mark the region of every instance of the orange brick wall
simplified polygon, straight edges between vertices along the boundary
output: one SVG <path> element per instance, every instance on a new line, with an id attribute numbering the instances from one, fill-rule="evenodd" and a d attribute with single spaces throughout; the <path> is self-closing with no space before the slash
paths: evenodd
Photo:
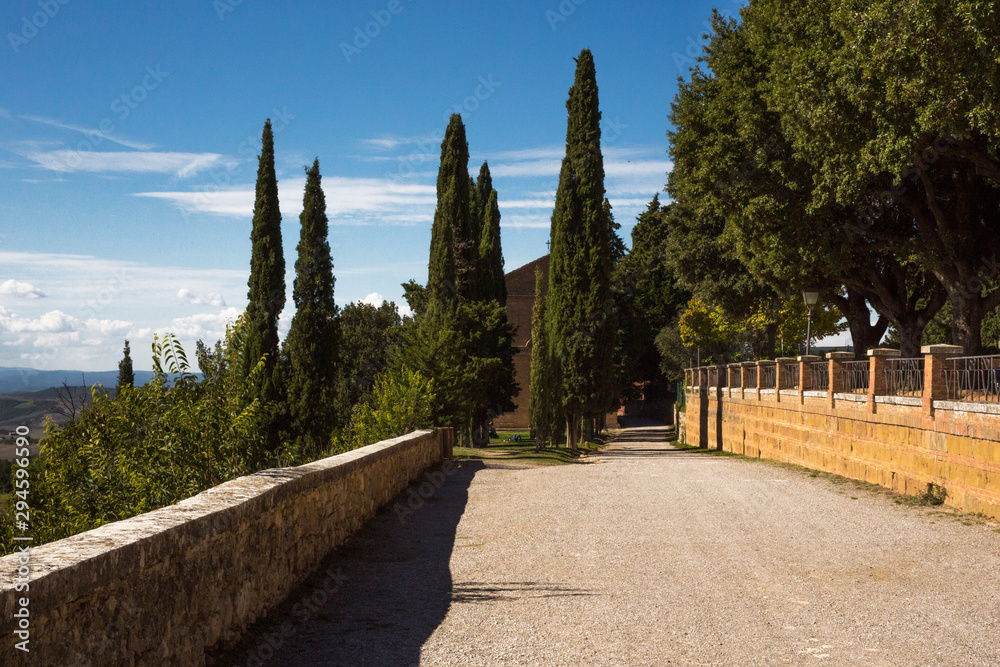
<path id="1" fill-rule="evenodd" d="M 1000 518 L 1000 416 L 936 409 L 933 417 L 924 417 L 920 407 L 879 403 L 875 415 L 869 412 L 864 404 L 838 400 L 832 409 L 824 398 L 785 396 L 777 403 L 772 395 L 763 395 L 759 401 L 748 391 L 744 400 L 737 389 L 731 397 L 712 388 L 704 393 L 687 389 L 686 442 L 691 445 L 724 450 L 748 456 L 783 461 L 887 487 L 909 495 L 925 493 L 931 483 L 946 489 L 946 504 L 966 511 Z"/>

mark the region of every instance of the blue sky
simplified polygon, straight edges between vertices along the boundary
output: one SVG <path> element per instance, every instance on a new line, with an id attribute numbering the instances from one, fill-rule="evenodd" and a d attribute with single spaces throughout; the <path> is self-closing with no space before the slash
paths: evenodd
<path id="1" fill-rule="evenodd" d="M 5 86 L 0 105 L 0 365 L 50 369 L 115 369 L 125 337 L 131 340 L 136 369 L 149 369 L 152 333 L 174 332 L 190 347 L 199 338 L 214 342 L 246 303 L 253 187 L 263 119 L 273 121 L 289 295 L 281 326 L 286 331 L 292 315 L 291 289 L 306 164 L 319 157 L 326 192 L 338 303 L 385 298 L 403 305 L 400 282 L 425 281 L 440 143 L 450 112 L 460 111 L 467 127 L 473 173 L 488 159 L 499 196 L 506 268 L 513 269 L 543 255 L 565 139 L 565 103 L 579 50 L 590 47 L 595 57 L 603 118 L 603 141 L 608 193 L 626 240 L 637 215 L 667 181 L 667 115 L 677 82 L 698 51 L 713 3 L 588 0 L 493 2 L 394 0 L 265 3 L 260 0 L 189 0 L 169 3 L 8 0 L 0 10 L 0 80 Z M 738 2 L 721 0 L 713 6 L 733 13 Z"/>

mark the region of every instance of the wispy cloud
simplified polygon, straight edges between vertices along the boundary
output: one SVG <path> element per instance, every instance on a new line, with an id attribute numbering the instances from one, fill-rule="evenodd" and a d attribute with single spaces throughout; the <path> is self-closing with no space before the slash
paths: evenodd
<path id="1" fill-rule="evenodd" d="M 402 183 L 386 179 L 363 178 L 324 177 L 323 184 L 327 205 L 327 213 L 333 224 L 409 224 L 429 219 L 436 204 L 436 188 L 432 185 Z M 166 200 L 186 211 L 234 217 L 249 217 L 253 211 L 254 187 L 249 185 L 239 188 L 211 191 L 142 192 L 135 195 Z M 279 183 L 279 192 L 284 216 L 297 216 L 301 211 L 301 198 L 305 183 L 304 179 L 290 179 Z"/>
<path id="2" fill-rule="evenodd" d="M 99 141 L 104 139 L 125 147 L 146 151 L 153 149 L 155 145 L 130 140 L 122 137 L 113 136 L 109 133 L 103 133 L 96 129 L 84 127 L 77 125 L 43 117 L 31 115 L 19 115 L 21 119 L 49 126 L 76 132 L 83 134 L 89 138 Z"/>
<path id="3" fill-rule="evenodd" d="M 94 152 L 63 149 L 48 151 L 31 151 L 24 153 L 25 157 L 45 169 L 58 172 L 135 173 L 162 173 L 173 174 L 180 178 L 188 177 L 224 162 L 223 155 L 212 153 L 153 152 L 142 151 L 130 152 Z"/>

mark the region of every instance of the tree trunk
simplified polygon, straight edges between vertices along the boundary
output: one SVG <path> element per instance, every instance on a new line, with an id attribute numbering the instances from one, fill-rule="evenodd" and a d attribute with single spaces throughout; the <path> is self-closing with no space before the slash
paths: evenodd
<path id="1" fill-rule="evenodd" d="M 978 294 L 972 299 L 961 293 L 952 293 L 949 299 L 953 306 L 952 340 L 953 344 L 962 346 L 964 355 L 973 356 L 982 354 L 983 350 L 981 332 L 982 321 L 987 312 L 983 300 Z"/>
<path id="2" fill-rule="evenodd" d="M 871 314 L 865 297 L 848 286 L 846 298 L 836 294 L 828 295 L 831 301 L 844 316 L 848 323 L 856 360 L 865 360 L 867 350 L 878 345 L 887 330 L 889 321 L 885 315 L 880 314 L 876 324 L 871 324 Z"/>
<path id="3" fill-rule="evenodd" d="M 920 356 L 921 341 L 924 327 L 910 318 L 896 324 L 899 339 L 900 358 L 914 358 Z"/>
<path id="4" fill-rule="evenodd" d="M 567 447 L 574 451 L 578 449 L 577 443 L 578 441 L 578 426 L 579 418 L 575 415 L 567 413 L 566 416 L 566 433 Z"/>

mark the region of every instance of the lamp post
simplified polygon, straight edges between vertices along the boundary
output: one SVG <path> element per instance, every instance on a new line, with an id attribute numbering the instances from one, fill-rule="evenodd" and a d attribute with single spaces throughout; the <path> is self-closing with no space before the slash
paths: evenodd
<path id="1" fill-rule="evenodd" d="M 810 288 L 808 287 L 803 289 L 802 293 L 804 301 L 808 308 L 807 325 L 807 337 L 806 356 L 810 355 L 811 351 L 811 317 L 813 308 L 818 301 L 819 295 L 819 291 L 815 288 Z"/>

